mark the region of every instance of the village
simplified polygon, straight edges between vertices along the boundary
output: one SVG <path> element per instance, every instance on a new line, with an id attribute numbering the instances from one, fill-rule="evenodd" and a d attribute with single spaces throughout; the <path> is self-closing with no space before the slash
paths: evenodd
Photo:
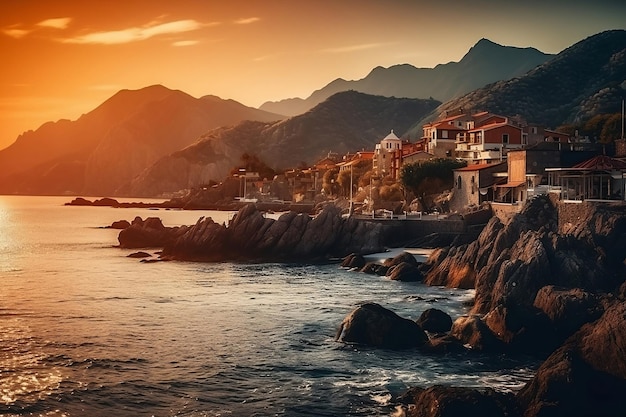
<path id="1" fill-rule="evenodd" d="M 460 109 L 454 115 L 423 125 L 423 136 L 414 142 L 399 138 L 393 130 L 378 143 L 373 150 L 363 150 L 343 155 L 331 152 L 312 167 L 290 170 L 270 181 L 260 178 L 258 173 L 240 169 L 234 175 L 239 181 L 239 201 L 253 202 L 279 198 L 294 203 L 314 203 L 322 199 L 335 199 L 349 204 L 349 213 L 386 216 L 430 213 L 465 213 L 488 204 L 495 213 L 518 213 L 525 201 L 537 195 L 552 193 L 559 200 L 574 203 L 589 201 L 623 202 L 626 198 L 626 142 L 623 138 L 614 140 L 614 148 L 593 142 L 588 138 L 547 129 L 541 126 L 529 124 L 519 117 L 509 117 L 486 112 L 470 114 Z M 452 170 L 451 187 L 428 200 L 410 194 L 402 184 L 402 175 L 407 166 L 446 160 L 458 162 L 458 168 Z M 287 185 L 277 193 L 276 178 L 281 178 Z"/>

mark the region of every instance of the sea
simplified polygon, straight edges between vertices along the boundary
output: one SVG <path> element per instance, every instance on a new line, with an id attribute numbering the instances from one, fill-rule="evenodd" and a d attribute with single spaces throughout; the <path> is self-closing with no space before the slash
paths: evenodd
<path id="1" fill-rule="evenodd" d="M 427 387 L 436 384 L 492 388 L 503 391 L 516 391 L 532 376 L 537 366 L 529 360 L 499 356 L 485 356 L 475 353 L 428 355 L 415 350 L 398 351 L 346 345 L 335 340 L 337 329 L 344 317 L 363 302 L 375 302 L 406 318 L 417 319 L 426 308 L 439 308 L 455 318 L 465 314 L 474 291 L 425 286 L 421 283 L 408 283 L 342 269 L 339 264 L 143 262 L 127 256 L 136 251 L 117 248 L 118 230 L 104 228 L 115 220 L 160 217 L 166 226 L 194 224 L 201 215 L 226 223 L 234 216 L 232 212 L 65 206 L 73 197 L 0 196 L 0 416 L 391 416 L 398 411 L 395 398 L 411 386 Z M 370 260 L 384 260 L 394 252 L 369 255 Z M 429 251 L 412 250 L 417 258 L 424 261 Z M 156 259 L 156 248 L 147 251 Z"/>

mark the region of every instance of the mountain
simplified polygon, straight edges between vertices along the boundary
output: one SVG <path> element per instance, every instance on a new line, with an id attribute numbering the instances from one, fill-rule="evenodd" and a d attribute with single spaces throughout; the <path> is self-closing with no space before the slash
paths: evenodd
<path id="1" fill-rule="evenodd" d="M 105 195 L 113 192 L 123 184 L 159 159 L 196 141 L 201 134 L 220 126 L 234 125 L 244 120 L 276 121 L 285 117 L 245 106 L 232 100 L 224 100 L 214 96 L 195 98 L 183 92 L 156 85 L 137 90 L 122 90 L 93 110 L 74 121 L 64 120 L 44 124 L 38 130 L 27 132 L 20 136 L 14 144 L 0 152 L 0 193 L 43 194 L 76 193 L 96 195 Z"/>
<path id="2" fill-rule="evenodd" d="M 466 111 L 486 111 L 509 116 L 520 115 L 529 122 L 555 128 L 564 124 L 586 120 L 599 113 L 618 113 L 621 108 L 621 102 L 626 96 L 626 30 L 612 30 L 593 35 L 567 48 L 552 59 L 523 76 L 489 85 L 447 102 L 438 108 L 435 112 L 416 124 L 416 133 L 423 122 L 462 108 Z"/>
<path id="3" fill-rule="evenodd" d="M 525 73 L 550 59 L 552 55 L 543 53 L 533 48 L 520 48 L 500 45 L 486 39 L 480 39 L 460 61 L 438 65 L 434 68 L 419 68 L 406 64 L 393 66 L 388 68 L 376 67 L 364 79 L 352 81 L 337 79 L 321 89 L 316 91 L 308 99 L 293 98 L 275 102 L 266 102 L 259 109 L 292 116 L 303 113 L 337 92 L 353 90 L 375 95 L 391 97 L 426 98 L 432 97 L 441 101 L 446 101 L 497 81 L 510 79 Z"/>
<path id="4" fill-rule="evenodd" d="M 351 91 L 346 91 L 334 95 L 304 114 L 274 123 L 247 121 L 233 127 L 215 129 L 202 137 L 198 142 L 159 160 L 124 189 L 122 193 L 137 196 L 154 196 L 204 184 L 212 180 L 222 180 L 232 168 L 239 164 L 243 153 L 254 154 L 275 169 L 293 168 L 303 163 L 310 165 L 325 156 L 331 151 L 341 154 L 363 150 L 373 150 L 375 145 L 393 129 L 400 135 L 418 119 L 434 110 L 440 103 L 434 100 L 388 98 Z"/>

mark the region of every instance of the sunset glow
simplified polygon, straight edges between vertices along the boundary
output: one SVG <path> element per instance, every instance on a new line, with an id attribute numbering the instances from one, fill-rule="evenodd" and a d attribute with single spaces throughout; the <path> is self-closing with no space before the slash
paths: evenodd
<path id="1" fill-rule="evenodd" d="M 509 3 L 484 0 L 470 3 L 458 1 L 441 2 L 419 1 L 290 1 L 276 0 L 265 2 L 238 0 L 227 2 L 182 0 L 178 1 L 139 1 L 128 3 L 26 0 L 5 0 L 0 5 L 0 44 L 5 60 L 1 70 L 0 93 L 0 149 L 9 146 L 23 131 L 37 129 L 42 123 L 63 118 L 73 120 L 93 109 L 120 89 L 136 89 L 155 84 L 181 90 L 196 97 L 210 94 L 233 99 L 256 108 L 266 101 L 307 96 L 337 78 L 358 79 L 365 77 L 374 67 L 406 63 L 429 68 L 441 63 L 458 60 L 482 37 L 504 45 L 536 48 L 547 53 L 556 53 L 578 41 L 603 30 L 625 28 L 626 4 L 609 0 L 596 2 L 572 1 Z M 468 18 L 475 23 L 464 24 Z"/>

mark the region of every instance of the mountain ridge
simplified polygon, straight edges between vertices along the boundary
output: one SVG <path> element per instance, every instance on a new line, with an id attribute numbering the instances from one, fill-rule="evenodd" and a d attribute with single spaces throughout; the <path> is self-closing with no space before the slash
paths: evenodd
<path id="1" fill-rule="evenodd" d="M 371 70 L 365 78 L 349 81 L 339 77 L 322 88 L 314 91 L 308 98 L 290 98 L 278 101 L 267 101 L 258 108 L 289 116 L 301 114 L 338 92 L 342 91 L 353 90 L 369 94 L 393 97 L 422 98 L 434 98 L 443 102 L 493 82 L 521 75 L 554 56 L 530 47 L 523 48 L 500 45 L 482 37 L 459 61 L 439 64 L 433 68 L 418 68 L 408 64 L 398 64 L 387 67 L 378 66 Z"/>

